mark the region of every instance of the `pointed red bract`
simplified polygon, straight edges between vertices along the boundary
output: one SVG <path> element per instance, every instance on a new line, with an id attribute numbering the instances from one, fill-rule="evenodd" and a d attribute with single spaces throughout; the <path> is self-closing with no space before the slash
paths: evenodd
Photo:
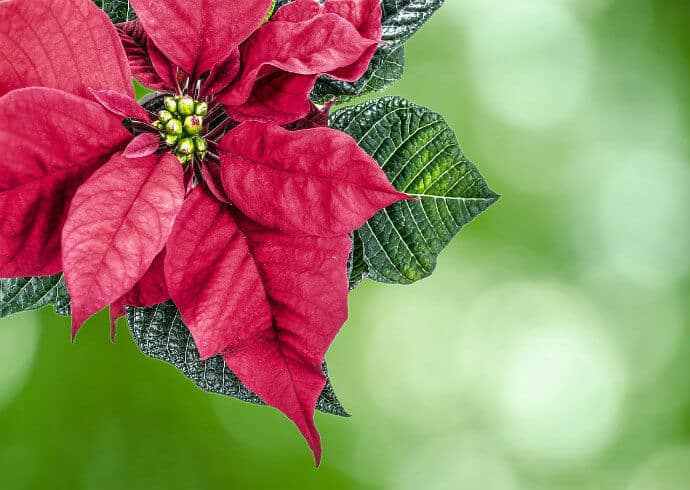
<path id="1" fill-rule="evenodd" d="M 4 123 L 0 125 L 0 145 L 5 155 L 0 161 L 0 277 L 15 277 L 53 274 L 61 270 L 60 235 L 70 201 L 80 184 L 117 149 L 123 147 L 131 136 L 122 126 L 119 120 L 96 103 L 55 89 L 39 88 L 28 88 L 13 91 L 0 98 Z"/>
<path id="2" fill-rule="evenodd" d="M 124 94 L 133 95 L 131 75 L 125 54 L 116 31 L 106 14 L 90 0 L 13 0 L 0 3 L 0 96 L 14 89 L 33 86 L 57 88 L 84 97 L 89 97 L 88 88 L 115 90 Z"/>
<path id="3" fill-rule="evenodd" d="M 364 38 L 373 40 L 380 41 L 382 33 L 381 16 L 382 18 L 381 0 L 326 0 L 322 5 L 312 0 L 296 0 L 281 7 L 274 15 L 272 20 L 281 21 L 298 22 L 308 20 L 320 14 L 329 13 L 337 14 L 352 24 Z M 378 45 L 371 45 L 355 63 L 330 71 L 329 75 L 334 78 L 349 81 L 354 81 L 362 77 L 366 71 Z"/>
<path id="4" fill-rule="evenodd" d="M 182 170 L 180 163 L 174 156 L 167 154 L 162 157 L 155 155 L 138 159 L 128 159 L 118 153 L 80 187 L 73 200 L 62 233 L 62 256 L 66 283 L 71 299 L 73 336 L 89 316 L 118 299 L 135 285 L 149 268 L 155 257 L 164 247 L 184 197 Z"/>
<path id="5" fill-rule="evenodd" d="M 235 48 L 260 26 L 272 4 L 272 0 L 130 0 L 138 16 L 148 35 L 167 58 L 191 76 L 197 77 L 210 70 L 216 64 L 224 61 Z"/>
<path id="6" fill-rule="evenodd" d="M 270 313 L 256 269 L 228 207 L 218 202 L 203 187 L 196 187 L 186 200 L 168 243 L 165 265 L 166 279 L 169 291 L 195 341 L 201 357 L 205 359 L 219 353 L 232 341 L 253 341 L 242 333 L 246 325 L 265 325 L 270 328 Z"/>
<path id="7" fill-rule="evenodd" d="M 110 90 L 90 90 L 91 94 L 95 100 L 112 113 L 124 119 L 129 118 L 145 122 L 150 122 L 150 115 L 133 97 Z"/>
<path id="8" fill-rule="evenodd" d="M 239 72 L 240 68 L 240 56 L 239 49 L 235 49 L 225 61 L 214 66 L 211 70 L 208 77 L 202 84 L 200 92 L 201 96 L 209 96 L 217 93 L 225 89 L 235 78 Z"/>
<path id="9" fill-rule="evenodd" d="M 143 27 L 139 21 L 131 21 L 115 25 L 121 40 L 127 56 L 132 75 L 135 78 L 144 86 L 153 90 L 166 91 L 174 90 L 174 85 L 171 85 L 170 80 L 165 81 L 157 71 L 154 66 L 149 51 L 149 39 Z"/>
<path id="10" fill-rule="evenodd" d="M 130 290 L 117 300 L 110 305 L 110 311 L 111 325 L 113 328 L 112 336 L 114 337 L 114 329 L 116 320 L 125 314 L 125 306 L 144 307 L 150 307 L 163 302 L 169 300 L 170 296 L 164 274 L 165 249 L 158 254 L 148 269 L 137 283 Z"/>
<path id="11" fill-rule="evenodd" d="M 156 152 L 159 148 L 161 144 L 160 136 L 153 133 L 142 133 L 132 139 L 125 149 L 123 155 L 128 158 L 140 158 L 149 156 Z"/>
<path id="12" fill-rule="evenodd" d="M 222 354 L 229 367 L 249 389 L 256 393 L 264 402 L 281 410 L 296 424 L 311 448 L 318 466 L 321 456 L 320 439 L 313 420 L 316 401 L 327 380 L 321 369 L 326 351 L 347 318 L 348 281 L 346 272 L 351 243 L 348 235 L 330 238 L 291 236 L 265 228 L 249 220 L 238 213 L 234 213 L 239 231 L 243 236 L 271 310 L 272 324 L 244 324 L 241 336 L 253 338 L 252 342 L 232 342 Z M 253 286 L 242 281 L 234 286 L 243 290 Z"/>
<path id="13" fill-rule="evenodd" d="M 322 236 L 333 236 L 350 232 L 358 228 L 379 210 L 408 196 L 395 190 L 375 160 L 365 153 L 349 135 L 326 127 L 297 131 L 288 131 L 274 124 L 244 123 L 233 130 L 220 142 L 221 173 L 225 190 L 234 203 L 244 214 L 268 227 L 292 233 L 301 233 Z"/>
<path id="14" fill-rule="evenodd" d="M 267 103 L 268 95 L 286 106 L 281 112 L 295 111 L 289 118 L 282 115 L 271 120 L 283 124 L 301 118 L 309 112 L 308 95 L 318 75 L 327 73 L 355 63 L 373 47 L 378 45 L 378 40 L 365 39 L 350 22 L 335 14 L 324 14 L 302 22 L 271 21 L 260 28 L 241 48 L 242 71 L 235 82 L 220 97 L 221 102 L 229 106 L 245 105 L 237 108 L 229 108 L 231 115 L 251 120 L 253 112 L 258 112 L 258 116 L 267 112 L 256 107 L 257 101 Z M 263 92 L 250 100 L 253 90 Z M 293 74 L 299 78 L 299 82 L 290 82 Z M 271 75 L 279 74 L 278 80 Z M 273 108 L 278 105 L 271 101 Z"/>

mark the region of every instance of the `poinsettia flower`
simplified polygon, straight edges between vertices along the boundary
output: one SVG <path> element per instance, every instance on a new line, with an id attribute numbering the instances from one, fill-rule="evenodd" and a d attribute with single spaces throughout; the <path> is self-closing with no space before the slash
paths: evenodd
<path id="1" fill-rule="evenodd" d="M 362 72 L 369 47 L 353 34 L 369 28 L 350 15 L 369 3 L 338 0 L 335 14 L 318 9 L 312 17 L 303 1 L 296 4 L 301 10 L 259 28 L 271 2 L 255 0 L 229 1 L 182 1 L 132 1 L 148 33 L 146 56 L 157 69 L 159 90 L 175 89 L 154 115 L 134 100 L 129 63 L 116 29 L 91 0 L 12 0 L 0 3 L 0 44 L 6 47 L 0 67 L 0 104 L 5 122 L 0 130 L 0 142 L 6 153 L 0 164 L 0 278 L 63 273 L 71 298 L 73 337 L 87 318 L 109 304 L 116 319 L 124 305 L 149 306 L 172 298 L 204 359 L 220 353 L 242 382 L 265 402 L 283 411 L 299 427 L 319 462 L 322 448 L 313 420 L 315 402 L 326 381 L 321 368 L 326 350 L 347 317 L 347 261 L 351 246 L 348 235 L 380 209 L 407 197 L 393 189 L 382 170 L 347 134 L 324 127 L 327 112 L 309 104 L 292 114 L 286 130 L 274 121 L 285 122 L 284 112 L 270 122 L 228 117 L 226 100 L 252 86 L 249 97 L 255 97 L 265 78 L 284 81 L 299 77 L 327 66 L 330 74 Z M 339 40 L 340 44 L 352 41 L 355 49 L 332 47 L 292 64 L 267 60 L 270 44 L 262 54 L 241 55 L 233 61 L 233 52 L 256 53 L 258 40 L 286 39 L 285 32 L 299 33 L 303 45 L 313 44 L 308 36 L 328 27 L 353 35 Z M 241 103 L 238 110 L 251 113 L 252 103 Z M 262 110 L 267 115 L 272 103 L 262 98 Z M 311 58 L 323 58 L 317 68 L 308 66 Z M 263 60 L 257 72 L 247 60 Z M 328 65 L 327 55 L 336 53 L 337 61 Z M 276 98 L 292 96 L 278 89 Z M 282 71 L 301 64 L 304 70 Z"/>
<path id="2" fill-rule="evenodd" d="M 282 7 L 265 23 L 265 17 L 272 4 L 271 0 L 216 0 L 202 1 L 164 0 L 153 3 L 147 0 L 130 0 L 140 20 L 120 24 L 118 28 L 128 55 L 134 76 L 145 86 L 160 91 L 175 91 L 179 85 L 197 86 L 196 96 L 203 99 L 214 96 L 226 106 L 227 113 L 236 121 L 259 120 L 285 124 L 306 116 L 310 110 L 309 95 L 319 75 L 326 74 L 340 80 L 355 81 L 364 74 L 380 42 L 382 33 L 380 0 L 327 0 L 323 5 L 314 0 L 299 0 Z"/>

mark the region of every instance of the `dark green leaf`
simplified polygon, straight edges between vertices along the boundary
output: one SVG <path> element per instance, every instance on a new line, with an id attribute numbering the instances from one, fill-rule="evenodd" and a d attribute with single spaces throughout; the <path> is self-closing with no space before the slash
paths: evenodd
<path id="1" fill-rule="evenodd" d="M 320 77 L 311 95 L 312 100 L 320 104 L 336 97 L 343 101 L 369 93 L 385 90 L 402 78 L 404 69 L 404 47 L 400 45 L 384 45 L 379 47 L 371 62 L 367 71 L 363 77 L 357 81 L 352 83 L 340 81 L 327 77 Z"/>
<path id="2" fill-rule="evenodd" d="M 419 199 L 415 202 L 399 202 L 379 212 L 356 232 L 363 244 L 363 258 L 368 267 L 367 276 L 380 282 L 408 284 L 430 275 L 435 268 L 438 255 L 464 226 L 495 202 L 500 197 L 490 189 L 475 166 L 462 153 L 454 133 L 441 116 L 399 97 L 387 97 L 340 110 L 331 116 L 330 126 L 343 131 L 354 137 L 363 149 L 377 160 L 396 188 Z"/>
<path id="3" fill-rule="evenodd" d="M 181 319 L 178 309 L 170 301 L 150 308 L 127 307 L 127 320 L 135 341 L 144 354 L 156 359 L 172 364 L 201 388 L 207 391 L 233 397 L 251 403 L 264 404 L 260 399 L 243 385 L 233 372 L 229 370 L 221 356 L 217 356 L 202 362 L 191 335 Z M 341 416 L 349 416 L 338 400 L 329 380 L 318 400 L 316 408 L 323 412 Z M 324 372 L 327 372 L 324 364 Z"/>
<path id="4" fill-rule="evenodd" d="M 127 21 L 133 20 L 137 17 L 128 0 L 93 0 L 101 9 L 105 11 L 114 23 L 126 22 Z"/>
<path id="5" fill-rule="evenodd" d="M 59 315 L 66 316 L 70 315 L 69 298 L 61 273 L 53 276 L 4 279 L 0 280 L 0 318 L 24 311 L 39 309 L 49 304 L 53 304 L 53 308 Z"/>
<path id="6" fill-rule="evenodd" d="M 383 39 L 392 43 L 400 44 L 403 43 L 413 35 L 434 13 L 444 2 L 444 0 L 382 0 L 382 4 L 383 14 L 382 18 L 383 30 Z"/>

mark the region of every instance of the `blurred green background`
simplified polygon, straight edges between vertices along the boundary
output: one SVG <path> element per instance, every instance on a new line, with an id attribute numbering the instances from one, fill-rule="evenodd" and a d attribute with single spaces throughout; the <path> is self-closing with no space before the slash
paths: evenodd
<path id="1" fill-rule="evenodd" d="M 408 43 L 406 79 L 390 91 L 443 113 L 457 132 L 463 148 L 503 199 L 468 227 L 441 257 L 436 275 L 412 287 L 395 287 L 366 283 L 351 295 L 351 317 L 327 357 L 335 386 L 352 419 L 316 415 L 326 451 L 319 470 L 293 425 L 273 410 L 203 393 L 173 368 L 140 354 L 122 322 L 117 343 L 110 344 L 106 315 L 93 318 L 71 345 L 67 319 L 58 318 L 50 309 L 0 320 L 0 489 L 138 490 L 175 489 L 598 490 L 687 490 L 690 486 L 690 173 L 687 142 L 690 131 L 690 3 L 683 0 L 449 0 L 428 25 Z"/>

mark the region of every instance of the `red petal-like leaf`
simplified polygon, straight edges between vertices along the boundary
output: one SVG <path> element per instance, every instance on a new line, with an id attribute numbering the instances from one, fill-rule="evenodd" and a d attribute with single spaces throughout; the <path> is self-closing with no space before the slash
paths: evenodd
<path id="1" fill-rule="evenodd" d="M 131 137 L 118 119 L 96 103 L 55 89 L 39 88 L 28 88 L 13 91 L 0 98 L 0 105 L 3 109 L 3 122 L 0 126 L 0 143 L 4 156 L 0 160 L 0 277 L 15 277 L 53 274 L 62 270 L 60 236 L 70 202 L 78 186 L 117 149 L 123 147 Z"/>
<path id="2" fill-rule="evenodd" d="M 228 59 L 214 66 L 211 70 L 208 77 L 201 87 L 200 93 L 202 97 L 212 95 L 220 92 L 226 88 L 236 77 L 240 69 L 240 58 L 239 49 L 235 49 Z"/>
<path id="3" fill-rule="evenodd" d="M 347 264 L 350 248 L 349 236 L 322 238 L 306 236 L 291 236 L 267 229 L 243 216 L 235 209 L 217 202 L 200 186 L 191 193 L 178 218 L 167 248 L 165 271 L 170 292 L 204 359 L 221 351 L 228 365 L 246 386 L 267 403 L 283 411 L 298 427 L 308 441 L 318 463 L 321 453 L 319 437 L 313 422 L 315 403 L 326 381 L 321 368 L 326 351 L 347 317 Z"/>
<path id="4" fill-rule="evenodd" d="M 206 161 L 201 165 L 201 172 L 204 183 L 207 189 L 215 199 L 226 204 L 232 204 L 223 187 L 219 166 L 215 163 Z"/>
<path id="5" fill-rule="evenodd" d="M 142 121 L 147 123 L 151 121 L 149 113 L 131 96 L 124 95 L 118 92 L 110 90 L 101 90 L 103 91 L 90 90 L 93 97 L 98 102 L 105 108 L 114 114 L 124 118 L 130 118 L 136 120 Z"/>
<path id="6" fill-rule="evenodd" d="M 150 38 L 147 40 L 147 49 L 152 65 L 164 82 L 165 86 L 169 87 L 168 91 L 179 91 L 179 80 L 180 72 L 176 66 L 165 56 Z"/>
<path id="7" fill-rule="evenodd" d="M 131 290 L 126 293 L 112 304 L 110 306 L 111 330 L 111 335 L 114 339 L 115 333 L 115 324 L 118 318 L 125 315 L 125 306 L 148 307 L 161 303 L 170 299 L 164 273 L 165 248 L 162 252 L 157 255 L 149 268 Z"/>
<path id="8" fill-rule="evenodd" d="M 252 340 L 241 332 L 245 325 L 270 324 L 270 312 L 255 266 L 246 250 L 246 246 L 228 207 L 218 202 L 203 187 L 196 187 L 186 200 L 168 243 L 165 265 L 166 279 L 171 296 L 194 338 L 201 357 L 205 359 L 219 353 L 232 341 Z"/>
<path id="9" fill-rule="evenodd" d="M 165 245 L 184 197 L 183 172 L 178 160 L 168 153 L 162 157 L 155 155 L 139 159 L 128 159 L 118 153 L 80 187 L 73 199 L 62 233 L 62 254 L 66 284 L 71 297 L 73 337 L 89 316 L 118 299 L 135 285 L 149 268 L 154 259 Z"/>
<path id="10" fill-rule="evenodd" d="M 289 120 L 282 116 L 273 120 L 281 124 L 293 121 L 305 116 L 309 111 L 308 96 L 317 75 L 329 73 L 357 62 L 367 52 L 378 45 L 378 41 L 364 38 L 351 23 L 337 14 L 321 14 L 310 20 L 302 22 L 271 21 L 258 30 L 241 48 L 242 71 L 231 87 L 220 95 L 219 100 L 227 106 L 237 106 L 247 103 L 249 108 L 240 107 L 235 109 L 238 113 L 251 114 L 258 111 L 254 108 L 258 103 L 273 104 L 268 99 L 280 98 L 280 104 L 285 106 L 284 113 L 294 109 L 294 113 Z M 302 78 L 297 82 L 291 82 L 291 73 Z M 278 78 L 272 75 L 276 73 L 281 74 Z M 256 95 L 250 100 L 253 90 Z"/>
<path id="11" fill-rule="evenodd" d="M 154 67 L 148 48 L 148 37 L 143 27 L 139 21 L 131 21 L 115 25 L 125 50 L 132 74 L 142 85 L 151 89 L 161 91 L 172 91 L 176 88 L 161 77 Z"/>
<path id="12" fill-rule="evenodd" d="M 87 88 L 116 90 L 124 94 L 134 95 L 130 70 L 118 34 L 107 16 L 90 0 L 13 0 L 0 3 L 0 96 L 13 89 L 34 86 L 57 88 L 78 95 L 90 98 Z"/>
<path id="13" fill-rule="evenodd" d="M 249 217 L 266 226 L 288 232 L 324 236 L 333 236 L 350 232 L 358 228 L 379 210 L 408 197 L 394 189 L 377 163 L 359 147 L 351 137 L 342 132 L 327 128 L 319 128 L 297 131 L 288 131 L 274 124 L 247 122 L 232 130 L 221 142 L 221 174 L 226 192 L 236 206 Z"/>
<path id="14" fill-rule="evenodd" d="M 303 118 L 283 127 L 291 131 L 292 131 L 322 127 L 327 127 L 329 118 L 330 109 L 333 103 L 332 102 L 328 102 L 321 108 L 310 102 L 310 109 L 308 114 Z"/>
<path id="15" fill-rule="evenodd" d="M 227 114 L 237 121 L 250 121 L 273 122 L 283 125 L 305 117 L 310 111 L 311 103 L 309 99 L 309 94 L 312 90 L 319 75 L 297 75 L 280 71 L 277 71 L 263 77 L 254 87 L 249 97 L 243 104 L 236 106 L 229 105 L 225 107 Z"/>
<path id="16" fill-rule="evenodd" d="M 256 393 L 264 402 L 281 410 L 295 423 L 306 439 L 313 452 L 318 466 L 321 456 L 320 439 L 313 420 L 316 401 L 326 382 L 321 369 L 326 351 L 347 318 L 347 264 L 351 243 L 348 236 L 325 238 L 306 236 L 292 236 L 264 228 L 235 212 L 239 229 L 245 240 L 271 309 L 272 324 L 244 324 L 241 336 L 253 341 L 232 342 L 222 354 L 229 367 L 249 389 Z M 234 287 L 244 289 L 253 286 L 248 282 L 237 282 Z"/>
<path id="17" fill-rule="evenodd" d="M 272 4 L 271 0 L 158 0 L 154 2 L 147 0 L 130 0 L 147 33 L 168 59 L 187 73 L 196 78 L 227 58 L 232 51 L 260 26 Z"/>
<path id="18" fill-rule="evenodd" d="M 139 158 L 146 157 L 153 154 L 159 149 L 161 142 L 160 138 L 157 134 L 149 133 L 142 133 L 133 139 L 124 150 L 123 155 L 128 158 Z"/>
<path id="19" fill-rule="evenodd" d="M 308 20 L 320 14 L 327 13 L 334 13 L 344 18 L 357 28 L 362 37 L 377 41 L 381 41 L 382 31 L 381 19 L 382 13 L 380 0 L 326 0 L 322 5 L 312 0 L 297 0 L 285 5 L 276 12 L 271 20 L 282 21 L 298 22 Z M 334 78 L 350 81 L 355 81 L 362 77 L 366 71 L 373 56 L 378 46 L 373 44 L 355 63 L 327 73 Z"/>

